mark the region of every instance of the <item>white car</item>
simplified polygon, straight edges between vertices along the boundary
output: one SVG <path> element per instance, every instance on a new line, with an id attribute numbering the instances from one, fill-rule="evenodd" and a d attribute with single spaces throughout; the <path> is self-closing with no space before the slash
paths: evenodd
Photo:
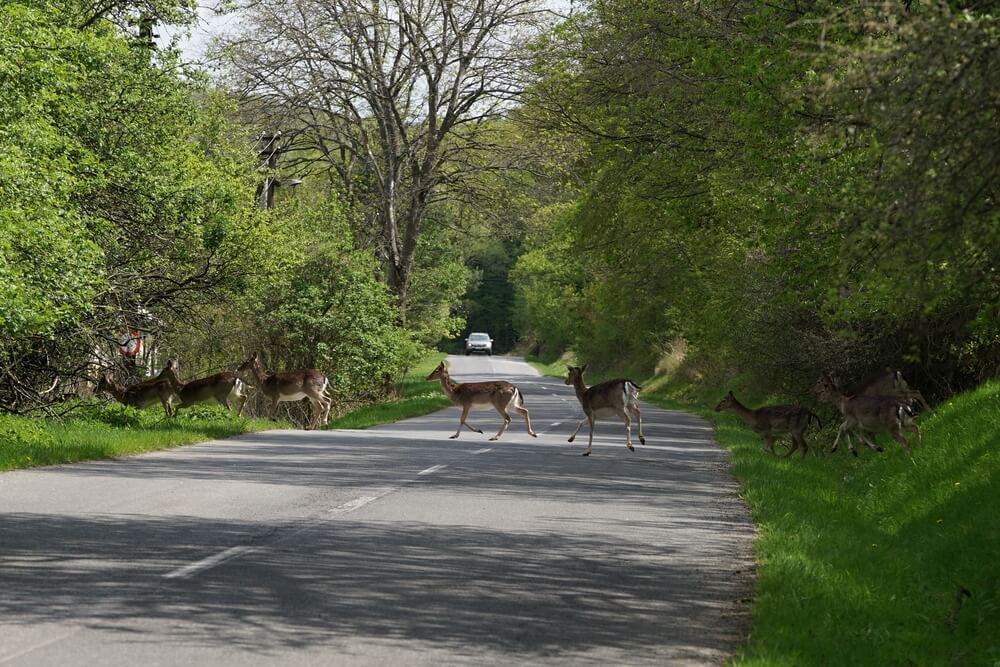
<path id="1" fill-rule="evenodd" d="M 470 334 L 466 340 L 465 351 L 466 355 L 470 355 L 474 352 L 492 355 L 492 346 L 493 340 L 488 334 L 476 332 Z"/>

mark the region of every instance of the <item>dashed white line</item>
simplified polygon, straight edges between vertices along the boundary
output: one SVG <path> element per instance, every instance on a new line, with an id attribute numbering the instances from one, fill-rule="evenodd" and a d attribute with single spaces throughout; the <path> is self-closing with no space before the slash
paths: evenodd
<path id="1" fill-rule="evenodd" d="M 471 453 L 473 454 L 481 454 L 486 453 L 492 451 L 492 448 L 485 448 L 477 450 L 476 450 Z"/>
<path id="2" fill-rule="evenodd" d="M 185 578 L 195 573 L 209 569 L 241 554 L 255 550 L 255 548 L 247 546 L 236 546 L 227 549 L 217 554 L 180 568 L 163 575 L 164 578 L 172 579 L 175 578 Z"/>
<path id="3" fill-rule="evenodd" d="M 32 652 L 68 638 L 78 633 L 83 628 L 77 627 L 62 635 L 48 639 L 24 649 L 16 653 L 0 658 L 0 664 L 9 662 L 26 655 Z"/>
<path id="4" fill-rule="evenodd" d="M 428 468 L 418 473 L 421 476 L 434 473 L 447 467 L 448 466 L 444 464 L 440 464 Z"/>
<path id="5" fill-rule="evenodd" d="M 557 427 L 561 425 L 563 423 L 561 422 L 556 422 L 549 425 L 552 427 Z"/>
<path id="6" fill-rule="evenodd" d="M 344 503 L 330 510 L 330 513 L 341 514 L 353 511 L 370 503 L 376 500 L 386 494 L 382 494 L 378 496 L 363 496 Z"/>

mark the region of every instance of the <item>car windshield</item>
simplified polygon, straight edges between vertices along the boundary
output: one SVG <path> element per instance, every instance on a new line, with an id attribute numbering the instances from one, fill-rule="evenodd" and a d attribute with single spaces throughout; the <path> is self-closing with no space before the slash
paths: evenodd
<path id="1" fill-rule="evenodd" d="M 489 337 L 487 334 L 479 333 L 474 333 L 469 335 L 469 340 L 475 342 L 489 342 Z"/>

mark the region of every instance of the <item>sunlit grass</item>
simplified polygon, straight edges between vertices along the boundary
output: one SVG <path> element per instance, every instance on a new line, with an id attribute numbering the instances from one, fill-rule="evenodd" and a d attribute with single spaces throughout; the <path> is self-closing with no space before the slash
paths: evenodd
<path id="1" fill-rule="evenodd" d="M 570 351 L 555 359 L 544 359 L 532 356 L 525 357 L 525 360 L 537 370 L 541 375 L 555 377 L 565 378 L 568 372 L 567 367 L 575 363 L 574 356 Z"/>
<path id="2" fill-rule="evenodd" d="M 274 422 L 255 419 L 244 419 L 221 408 L 191 408 L 177 417 L 167 419 L 161 409 L 137 410 L 118 405 L 103 405 L 97 402 L 88 402 L 79 413 L 73 413 L 61 420 L 34 417 L 0 416 L 0 471 L 88 460 L 114 458 L 276 427 Z"/>
<path id="3" fill-rule="evenodd" d="M 1000 665 L 1000 519 L 996 518 L 1000 499 L 1000 382 L 993 382 L 944 403 L 919 420 L 924 442 L 910 459 L 899 446 L 885 438 L 881 455 L 866 449 L 856 459 L 842 451 L 835 454 L 784 459 L 763 452 L 760 438 L 740 425 L 734 416 L 715 413 L 703 403 L 696 410 L 715 423 L 719 442 L 732 452 L 734 470 L 758 528 L 756 555 L 758 565 L 751 638 L 734 663 L 740 665 Z M 830 446 L 832 431 L 810 435 L 811 444 Z M 679 407 L 664 394 L 648 393 L 644 399 Z"/>

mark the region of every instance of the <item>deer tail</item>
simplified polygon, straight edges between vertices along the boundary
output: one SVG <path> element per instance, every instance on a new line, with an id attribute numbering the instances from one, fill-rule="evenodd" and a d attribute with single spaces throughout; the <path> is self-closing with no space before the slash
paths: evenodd
<path id="1" fill-rule="evenodd" d="M 515 386 L 514 390 L 515 392 L 514 399 L 516 407 L 523 407 L 524 403 L 524 397 L 523 392 L 519 388 Z"/>

